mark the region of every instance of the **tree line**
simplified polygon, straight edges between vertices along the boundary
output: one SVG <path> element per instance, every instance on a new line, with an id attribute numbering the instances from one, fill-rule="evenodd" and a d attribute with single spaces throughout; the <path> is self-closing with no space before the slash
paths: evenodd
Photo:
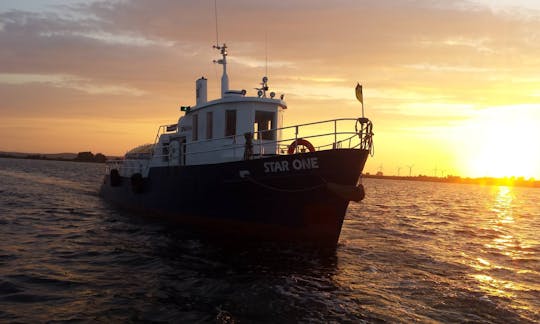
<path id="1" fill-rule="evenodd" d="M 107 158 L 106 157 L 106 156 L 101 153 L 96 153 L 95 156 L 92 152 L 88 151 L 89 152 L 79 152 L 74 160 L 74 161 L 83 162 L 88 162 L 105 163 Z"/>

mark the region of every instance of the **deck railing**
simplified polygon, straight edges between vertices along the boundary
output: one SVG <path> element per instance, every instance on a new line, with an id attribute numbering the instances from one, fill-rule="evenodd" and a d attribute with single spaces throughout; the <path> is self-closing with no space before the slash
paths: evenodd
<path id="1" fill-rule="evenodd" d="M 302 124 L 255 132 L 251 133 L 252 145 L 250 158 L 260 158 L 264 156 L 288 154 L 292 144 L 302 139 L 310 142 L 316 151 L 341 148 L 358 148 L 372 152 L 373 148 L 372 138 L 373 134 L 371 121 L 366 118 L 343 118 Z M 232 152 L 231 160 L 243 159 L 246 148 L 246 141 L 245 134 L 239 134 L 218 139 L 202 140 L 185 144 L 184 150 L 186 157 L 195 157 L 199 155 L 220 152 Z M 215 142 L 221 141 L 222 145 L 210 148 L 203 148 L 205 143 Z M 307 148 L 297 144 L 293 153 L 301 153 L 306 152 Z M 198 158 L 197 164 L 216 162 Z M 281 139 L 271 140 L 263 139 L 279 137 Z M 266 132 L 273 136 L 265 136 Z"/>
<path id="2" fill-rule="evenodd" d="M 250 133 L 251 143 L 251 149 L 247 148 L 247 142 L 245 134 L 239 134 L 221 138 L 205 140 L 182 144 L 180 150 L 184 156 L 182 160 L 186 165 L 195 164 L 202 164 L 260 158 L 271 155 L 282 155 L 289 154 L 293 143 L 299 143 L 300 139 L 310 142 L 315 151 L 345 148 L 367 150 L 373 153 L 373 138 L 372 123 L 366 118 L 341 118 L 284 127 Z M 123 160 L 112 160 L 107 162 L 107 172 L 114 168 L 122 169 L 128 173 L 132 173 L 140 169 L 140 164 L 131 163 L 142 159 L 131 159 L 127 157 Z M 155 147 L 152 154 L 145 160 L 149 163 L 151 159 L 157 159 L 165 163 L 170 164 L 169 154 L 158 154 Z M 296 145 L 292 153 L 302 153 L 307 152 L 309 148 Z M 161 126 L 158 134 L 167 132 L 166 126 Z M 218 152 L 224 153 L 216 162 L 216 156 L 220 156 Z M 264 138 L 279 138 L 281 139 L 270 140 Z M 249 156 L 246 156 L 246 150 L 250 151 Z"/>

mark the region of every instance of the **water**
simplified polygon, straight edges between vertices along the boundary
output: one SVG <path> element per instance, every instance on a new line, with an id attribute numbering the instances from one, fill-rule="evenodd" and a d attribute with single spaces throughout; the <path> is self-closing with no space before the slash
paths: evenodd
<path id="1" fill-rule="evenodd" d="M 230 246 L 221 242 L 202 240 L 170 224 L 140 217 L 116 210 L 96 196 L 103 172 L 102 165 L 64 162 L 0 159 L 0 322 L 92 321 L 111 322 L 211 322 L 225 323 L 276 322 L 440 322 L 531 323 L 540 321 L 540 191 L 535 189 L 365 179 L 367 198 L 360 204 L 352 203 L 349 208 L 339 245 L 334 252 L 278 247 L 268 244 L 246 247 Z"/>

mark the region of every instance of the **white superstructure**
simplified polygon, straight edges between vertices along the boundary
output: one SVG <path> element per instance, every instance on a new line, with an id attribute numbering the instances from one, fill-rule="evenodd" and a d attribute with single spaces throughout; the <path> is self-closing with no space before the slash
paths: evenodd
<path id="1" fill-rule="evenodd" d="M 287 127 L 283 126 L 283 114 L 287 107 L 282 95 L 277 98 L 275 92 L 269 92 L 268 77 L 264 76 L 255 96 L 248 96 L 246 90 L 230 90 L 227 72 L 227 45 L 213 47 L 219 50 L 222 58 L 213 62 L 223 65 L 223 72 L 221 80 L 221 97 L 208 102 L 207 79 L 202 77 L 195 82 L 196 105 L 181 108 L 185 113 L 176 124 L 160 126 L 154 144 L 140 147 L 128 152 L 123 160 L 110 162 L 107 172 L 114 168 L 119 170 L 121 176 L 129 176 L 138 172 L 145 178 L 151 167 L 200 165 L 205 164 L 215 164 L 250 159 L 254 159 L 283 154 L 300 153 L 308 151 L 331 149 L 346 147 L 351 148 L 368 145 L 363 143 L 354 125 L 359 120 L 350 118 L 331 120 Z M 338 132 L 338 125 L 341 130 L 344 126 L 350 131 Z M 307 139 L 317 145 L 316 149 Z"/>

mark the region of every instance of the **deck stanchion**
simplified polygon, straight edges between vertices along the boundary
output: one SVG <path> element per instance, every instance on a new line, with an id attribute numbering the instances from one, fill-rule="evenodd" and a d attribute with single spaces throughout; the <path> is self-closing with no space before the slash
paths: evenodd
<path id="1" fill-rule="evenodd" d="M 337 120 L 334 120 L 334 148 L 336 148 L 337 144 Z"/>

